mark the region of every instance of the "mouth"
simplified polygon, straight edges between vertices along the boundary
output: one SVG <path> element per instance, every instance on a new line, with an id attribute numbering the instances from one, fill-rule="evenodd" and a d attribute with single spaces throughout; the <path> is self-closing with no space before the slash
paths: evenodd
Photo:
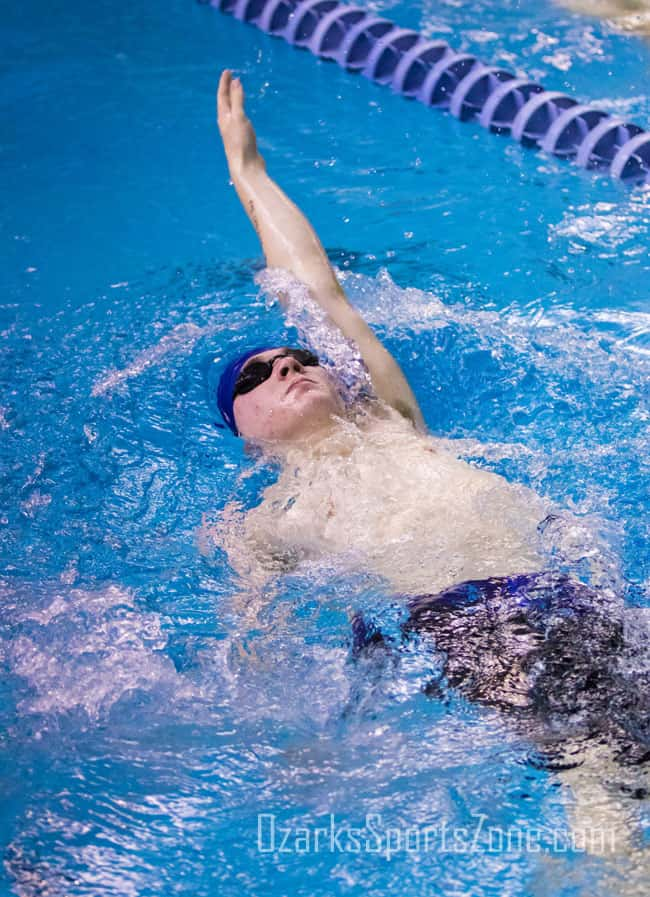
<path id="1" fill-rule="evenodd" d="M 297 388 L 303 385 L 307 384 L 314 385 L 314 381 L 313 381 L 308 378 L 301 378 L 293 381 L 286 391 L 285 395 L 287 395 Z"/>

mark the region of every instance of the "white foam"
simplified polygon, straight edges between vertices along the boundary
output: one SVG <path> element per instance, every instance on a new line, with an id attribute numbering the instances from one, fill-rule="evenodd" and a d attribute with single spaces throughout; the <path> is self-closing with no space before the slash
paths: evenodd
<path id="1" fill-rule="evenodd" d="M 36 603 L 18 612 L 12 628 L 20 631 L 5 646 L 5 655 L 12 672 L 27 682 L 30 691 L 17 708 L 24 713 L 59 715 L 74 710 L 83 710 L 92 721 L 104 716 L 124 696 L 136 690 L 154 691 L 179 698 L 191 695 L 189 685 L 177 673 L 171 660 L 162 653 L 167 641 L 159 614 L 139 611 L 131 591 L 112 585 L 96 591 L 78 589 L 62 590 L 43 603 Z"/>
<path id="2" fill-rule="evenodd" d="M 647 233 L 650 208 L 650 191 L 631 192 L 626 201 L 618 203 L 601 202 L 589 203 L 565 211 L 560 222 L 549 226 L 549 240 L 554 241 L 561 237 L 579 240 L 607 251 L 618 250 L 622 246 L 633 242 L 634 238 L 640 235 L 644 237 Z M 647 241 L 640 240 L 638 247 L 630 247 L 648 259 Z"/>
<path id="3" fill-rule="evenodd" d="M 124 368 L 111 370 L 95 381 L 91 391 L 92 397 L 97 397 L 113 390 L 125 381 L 138 376 L 149 367 L 156 363 L 169 354 L 189 351 L 196 341 L 209 331 L 207 327 L 202 328 L 192 323 L 186 322 L 176 326 L 161 338 L 157 344 L 138 353 L 132 362 Z"/>
<path id="4" fill-rule="evenodd" d="M 349 401 L 353 400 L 362 389 L 370 389 L 371 385 L 368 375 L 356 345 L 344 337 L 339 329 L 332 324 L 324 310 L 311 297 L 307 287 L 283 269 L 267 269 L 256 276 L 256 281 L 269 301 L 279 298 L 285 309 L 285 315 L 287 326 L 296 328 L 301 338 L 324 358 L 332 371 L 336 371 L 339 375 L 345 398 Z"/>

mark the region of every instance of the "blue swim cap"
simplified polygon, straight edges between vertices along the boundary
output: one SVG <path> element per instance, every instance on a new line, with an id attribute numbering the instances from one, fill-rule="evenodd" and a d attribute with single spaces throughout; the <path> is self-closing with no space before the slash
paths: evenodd
<path id="1" fill-rule="evenodd" d="M 211 402 L 216 405 L 225 423 L 235 436 L 239 435 L 235 421 L 233 405 L 233 395 L 236 382 L 243 366 L 253 356 L 267 351 L 274 346 L 262 346 L 248 350 L 228 363 L 220 372 L 218 364 L 214 361 L 208 370 L 208 391 Z"/>

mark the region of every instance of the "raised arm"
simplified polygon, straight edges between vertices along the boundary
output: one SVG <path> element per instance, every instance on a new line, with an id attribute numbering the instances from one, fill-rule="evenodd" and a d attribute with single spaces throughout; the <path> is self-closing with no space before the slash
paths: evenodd
<path id="1" fill-rule="evenodd" d="M 377 396 L 413 422 L 418 429 L 426 429 L 420 408 L 402 370 L 347 298 L 316 234 L 306 217 L 267 174 L 265 163 L 258 150 L 254 129 L 244 110 L 244 94 L 241 82 L 226 69 L 221 76 L 217 96 L 217 116 L 231 177 L 242 204 L 259 236 L 268 266 L 286 269 L 307 286 L 312 296 L 347 338 L 355 342 L 367 367 Z"/>

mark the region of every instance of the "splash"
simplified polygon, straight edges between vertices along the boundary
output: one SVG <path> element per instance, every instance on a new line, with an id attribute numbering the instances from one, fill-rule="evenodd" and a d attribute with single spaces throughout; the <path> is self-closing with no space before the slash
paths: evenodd
<path id="1" fill-rule="evenodd" d="M 364 392 L 371 391 L 370 379 L 357 347 L 352 341 L 346 339 L 338 328 L 329 319 L 326 313 L 311 297 L 308 288 L 287 271 L 280 269 L 267 269 L 256 276 L 256 281 L 267 298 L 267 308 L 277 297 L 284 307 L 286 324 L 298 331 L 300 338 L 326 359 L 328 370 L 335 372 L 346 401 L 351 403 Z"/>
<path id="2" fill-rule="evenodd" d="M 176 326 L 167 334 L 163 336 L 157 344 L 138 353 L 132 362 L 124 368 L 112 371 L 101 376 L 94 384 L 91 391 L 93 397 L 100 396 L 112 391 L 125 382 L 132 378 L 136 377 L 165 357 L 173 353 L 184 353 L 189 352 L 194 344 L 209 331 L 207 327 L 200 327 L 192 323 L 183 323 Z"/>
<path id="3" fill-rule="evenodd" d="M 614 203 L 601 201 L 582 205 L 565 211 L 560 222 L 549 228 L 549 237 L 552 244 L 557 244 L 562 237 L 572 239 L 574 251 L 578 248 L 577 243 L 592 247 L 599 251 L 599 258 L 620 258 L 621 255 L 628 260 L 638 257 L 639 261 L 647 262 L 649 258 L 647 243 L 643 238 L 646 233 L 650 214 L 650 190 L 644 189 L 631 194 L 626 200 Z"/>
<path id="4" fill-rule="evenodd" d="M 416 370 L 439 381 L 439 416 L 447 411 L 459 439 L 439 441 L 436 447 L 513 478 L 522 479 L 553 502 L 544 509 L 540 503 L 537 521 L 550 520 L 539 532 L 544 553 L 604 590 L 619 592 L 625 588 L 616 551 L 624 535 L 611 510 L 626 481 L 603 483 L 603 470 L 615 471 L 618 458 L 625 459 L 630 452 L 644 458 L 650 438 L 647 390 L 648 365 L 644 357 L 648 328 L 646 313 L 600 311 L 589 313 L 558 306 L 545 309 L 535 302 L 501 311 L 477 308 L 475 302 L 449 303 L 434 294 L 413 288 L 401 289 L 384 268 L 373 278 L 347 271 L 338 275 L 353 303 L 390 342 L 408 341 L 411 359 L 422 359 Z M 319 498 L 307 516 L 313 521 L 325 510 L 324 531 L 341 564 L 351 569 L 376 554 L 374 544 L 384 545 L 387 555 L 381 569 L 403 575 L 402 586 L 431 591 L 437 581 L 431 574 L 429 561 L 436 556 L 433 537 L 423 546 L 411 534 L 435 531 L 436 516 L 422 497 L 440 493 L 439 479 L 428 480 L 421 456 L 380 445 L 367 466 L 371 498 L 366 503 L 362 491 L 352 489 L 352 466 L 338 486 L 337 473 L 321 466 L 317 481 L 331 490 L 319 505 Z M 291 323 L 319 346 L 328 345 L 335 359 L 346 358 L 330 325 L 304 289 L 278 271 L 261 279 L 268 292 L 285 295 Z M 524 528 L 525 513 L 496 510 L 510 506 L 510 499 L 487 490 L 480 513 L 489 514 L 494 524 L 503 517 L 504 532 Z M 277 554 L 278 563 L 313 560 L 315 547 L 307 544 L 305 527 L 291 533 L 300 549 Z M 289 508 L 296 517 L 296 483 L 286 483 L 272 492 L 278 508 Z M 471 432 L 496 430 L 516 437 L 510 442 L 476 439 Z M 372 528 L 378 506 L 394 524 L 388 536 L 384 522 L 380 533 Z M 239 519 L 235 541 L 240 554 L 252 555 Z M 454 396 L 474 396 L 471 415 L 458 407 Z M 497 561 L 487 548 L 479 555 L 486 570 Z M 404 518 L 405 510 L 423 507 L 415 525 Z M 557 492 L 557 468 L 566 471 L 567 483 Z M 503 544 L 514 559 L 518 542 L 511 537 Z M 438 504 L 454 507 L 453 488 Z M 486 406 L 482 393 L 492 397 L 497 390 L 501 399 Z M 443 567 L 452 567 L 449 552 L 438 559 Z M 536 563 L 522 551 L 520 565 Z M 448 545 L 440 532 L 440 545 Z M 451 576 L 463 571 L 448 569 Z"/>
<path id="5" fill-rule="evenodd" d="M 79 710 L 90 722 L 105 718 L 119 701 L 136 693 L 150 692 L 161 701 L 191 696 L 191 689 L 176 672 L 173 663 L 164 653 L 167 641 L 161 617 L 157 614 L 143 612 L 137 607 L 134 595 L 130 590 L 113 585 L 95 591 L 63 588 L 56 593 L 33 599 L 30 605 L 23 608 L 18 602 L 11 617 L 11 628 L 3 643 L 3 652 L 13 675 L 25 680 L 26 692 L 17 707 L 21 714 L 53 718 Z"/>

